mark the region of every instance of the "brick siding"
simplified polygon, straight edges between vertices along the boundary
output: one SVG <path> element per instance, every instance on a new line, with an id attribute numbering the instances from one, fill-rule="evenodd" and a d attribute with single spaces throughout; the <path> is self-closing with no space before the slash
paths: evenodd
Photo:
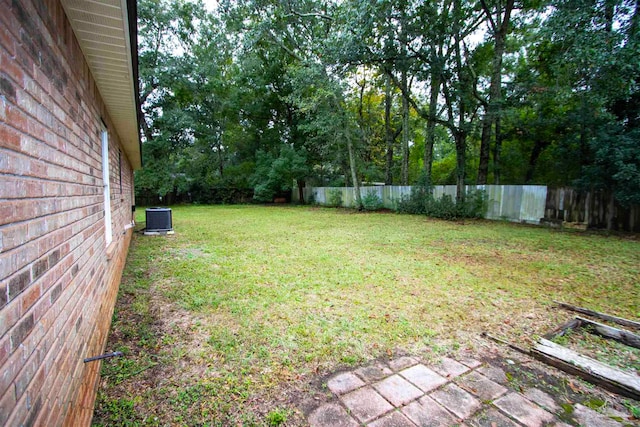
<path id="1" fill-rule="evenodd" d="M 133 171 L 116 134 L 73 32 L 58 0 L 4 0 L 0 17 L 0 425 L 89 425 L 92 415 L 100 362 L 83 363 L 84 358 L 103 353 L 121 275 L 132 231 L 124 228 L 132 221 L 133 189 Z M 101 132 L 104 120 L 109 134 L 109 150 L 113 243 L 106 248 L 101 153 Z"/>

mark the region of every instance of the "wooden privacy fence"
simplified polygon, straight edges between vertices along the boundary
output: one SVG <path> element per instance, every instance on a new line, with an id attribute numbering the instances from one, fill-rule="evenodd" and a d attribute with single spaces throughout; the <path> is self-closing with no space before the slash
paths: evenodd
<path id="1" fill-rule="evenodd" d="M 602 191 L 594 192 L 586 192 L 564 187 L 562 188 L 548 188 L 544 214 L 544 219 L 553 222 L 579 223 L 589 228 L 604 228 L 614 230 L 640 232 L 640 206 L 636 205 L 624 207 L 615 201 L 612 193 Z"/>
<path id="2" fill-rule="evenodd" d="M 538 224 L 544 221 L 557 224 L 570 223 L 592 228 L 605 228 L 626 231 L 640 232 L 640 206 L 625 208 L 614 202 L 610 194 L 602 192 L 587 193 L 568 188 L 549 188 L 545 186 L 523 185 L 492 185 L 478 186 L 466 186 L 466 191 L 485 190 L 487 197 L 487 206 L 484 218 Z M 355 207 L 355 191 L 353 187 L 305 187 L 303 192 L 306 201 L 312 200 L 321 205 L 330 205 L 334 193 L 339 192 L 343 207 Z M 413 186 L 374 186 L 370 187 L 361 187 L 361 198 L 372 192 L 381 200 L 385 208 L 395 209 L 399 200 L 411 194 Z M 456 185 L 433 186 L 434 197 L 438 198 L 447 195 L 456 198 Z M 292 201 L 299 201 L 297 188 L 292 191 Z"/>

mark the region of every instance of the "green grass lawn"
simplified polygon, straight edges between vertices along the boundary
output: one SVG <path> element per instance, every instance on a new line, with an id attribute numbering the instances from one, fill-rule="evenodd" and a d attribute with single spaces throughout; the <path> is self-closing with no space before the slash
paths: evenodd
<path id="1" fill-rule="evenodd" d="M 640 317 L 640 244 L 638 240 L 485 221 L 445 222 L 415 216 L 303 207 L 192 206 L 173 208 L 174 236 L 161 237 L 134 236 L 107 350 L 123 350 L 127 357 L 105 362 L 94 423 L 140 425 L 260 425 L 283 418 L 297 419 L 290 402 L 315 376 L 405 352 L 427 357 L 477 347 L 483 330 L 527 347 L 530 338 L 543 334 L 572 316 L 552 305 L 555 299 L 629 318 Z M 144 221 L 144 210 L 139 210 L 138 221 Z"/>

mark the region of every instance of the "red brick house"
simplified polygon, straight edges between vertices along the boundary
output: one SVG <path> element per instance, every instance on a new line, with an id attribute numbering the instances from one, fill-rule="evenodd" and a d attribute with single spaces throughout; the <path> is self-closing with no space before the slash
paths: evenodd
<path id="1" fill-rule="evenodd" d="M 133 170 L 141 166 L 138 120 L 136 30 L 136 0 L 3 0 L 0 9 L 0 425 L 89 425 L 92 416 L 100 362 L 83 363 L 83 359 L 103 353 L 119 284 L 132 232 Z"/>

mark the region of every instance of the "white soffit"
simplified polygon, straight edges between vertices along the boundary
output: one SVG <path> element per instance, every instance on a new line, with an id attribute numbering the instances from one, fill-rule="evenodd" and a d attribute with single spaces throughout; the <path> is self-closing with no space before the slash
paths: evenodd
<path id="1" fill-rule="evenodd" d="M 140 151 L 135 88 L 129 29 L 129 22 L 127 0 L 60 0 L 88 64 L 96 84 L 128 158 L 135 170 L 141 167 L 141 155 Z"/>

